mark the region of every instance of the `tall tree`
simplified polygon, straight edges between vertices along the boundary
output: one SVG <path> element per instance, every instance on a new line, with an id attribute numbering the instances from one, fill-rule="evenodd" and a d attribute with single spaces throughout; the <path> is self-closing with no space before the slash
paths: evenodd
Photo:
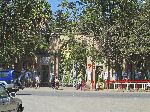
<path id="1" fill-rule="evenodd" d="M 0 3 L 0 9 L 1 7 L 0 14 L 0 34 L 1 32 L 0 39 L 0 45 L 1 49 L 0 50 L 0 54 L 1 62 L 11 62 L 13 63 L 16 58 L 20 58 L 25 55 L 28 55 L 35 54 L 36 51 L 44 48 L 44 46 L 49 44 L 47 42 L 51 32 L 51 27 L 50 25 L 52 20 L 51 13 L 50 5 L 45 1 L 47 0 L 1 0 Z"/>
<path id="2" fill-rule="evenodd" d="M 149 32 L 149 18 L 150 4 L 148 0 L 145 0 L 145 2 L 139 2 L 139 0 L 79 0 L 75 3 L 77 3 L 81 5 L 80 9 L 80 14 L 78 23 L 77 27 L 79 31 L 86 33 L 84 34 L 88 34 L 92 33 L 99 43 L 100 47 L 100 51 L 102 54 L 103 58 L 107 60 L 107 64 L 109 67 L 112 63 L 113 64 L 115 65 L 114 69 L 121 72 L 122 67 L 123 59 L 125 59 L 134 63 L 134 64 L 139 62 L 141 59 L 144 63 L 145 61 L 143 60 L 148 60 L 150 50 L 149 49 L 149 41 L 146 41 L 150 39 Z"/>

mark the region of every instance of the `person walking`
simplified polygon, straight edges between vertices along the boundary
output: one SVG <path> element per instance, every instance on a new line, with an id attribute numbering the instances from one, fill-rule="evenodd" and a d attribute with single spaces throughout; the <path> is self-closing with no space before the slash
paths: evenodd
<path id="1" fill-rule="evenodd" d="M 32 88 L 33 84 L 33 77 L 32 79 L 30 76 L 29 81 L 30 88 Z"/>
<path id="2" fill-rule="evenodd" d="M 55 78 L 55 89 L 58 89 L 59 87 L 59 81 L 57 75 Z"/>
<path id="3" fill-rule="evenodd" d="M 36 84 L 34 85 L 36 86 L 35 89 L 39 88 L 40 86 L 40 79 L 38 75 L 35 77 Z"/>
<path id="4" fill-rule="evenodd" d="M 78 78 L 77 90 L 80 89 L 82 90 L 82 75 L 81 70 L 80 72 L 77 78 Z"/>
<path id="5" fill-rule="evenodd" d="M 52 75 L 51 82 L 51 86 L 54 90 L 55 88 L 55 77 L 56 76 Z"/>

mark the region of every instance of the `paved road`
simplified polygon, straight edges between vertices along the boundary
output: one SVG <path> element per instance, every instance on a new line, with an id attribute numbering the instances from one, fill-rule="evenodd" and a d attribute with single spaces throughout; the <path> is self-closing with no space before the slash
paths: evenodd
<path id="1" fill-rule="evenodd" d="M 31 88 L 25 88 L 22 92 L 22 90 L 18 92 L 16 97 L 21 98 L 23 101 L 23 105 L 25 108 L 24 112 L 150 112 L 150 93 L 142 93 L 118 92 L 107 91 L 99 92 L 91 91 L 93 92 L 78 91 L 73 88 L 63 88 L 63 90 L 54 90 L 50 88 L 41 88 L 37 89 Z"/>

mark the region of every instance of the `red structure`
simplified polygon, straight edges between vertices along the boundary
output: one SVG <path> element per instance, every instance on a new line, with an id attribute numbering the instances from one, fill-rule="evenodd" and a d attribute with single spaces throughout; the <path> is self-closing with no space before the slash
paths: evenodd
<path id="1" fill-rule="evenodd" d="M 132 84 L 136 87 L 134 87 L 136 90 L 137 92 L 139 88 L 139 85 L 142 85 L 142 89 L 144 86 L 144 90 L 146 85 L 147 86 L 150 82 L 150 80 L 118 80 L 114 81 L 106 80 L 105 82 L 107 91 L 109 88 L 109 84 L 114 84 L 114 90 L 115 88 L 115 84 L 119 85 L 119 88 L 122 89 L 126 87 L 127 87 L 129 86 L 127 85 L 132 85 Z M 127 86 L 125 86 L 126 84 Z"/>

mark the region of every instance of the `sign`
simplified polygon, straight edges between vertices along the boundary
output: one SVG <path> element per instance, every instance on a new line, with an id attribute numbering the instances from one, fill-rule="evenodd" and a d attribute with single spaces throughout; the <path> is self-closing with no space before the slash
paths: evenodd
<path id="1" fill-rule="evenodd" d="M 88 67 L 91 68 L 92 64 L 88 64 Z"/>

